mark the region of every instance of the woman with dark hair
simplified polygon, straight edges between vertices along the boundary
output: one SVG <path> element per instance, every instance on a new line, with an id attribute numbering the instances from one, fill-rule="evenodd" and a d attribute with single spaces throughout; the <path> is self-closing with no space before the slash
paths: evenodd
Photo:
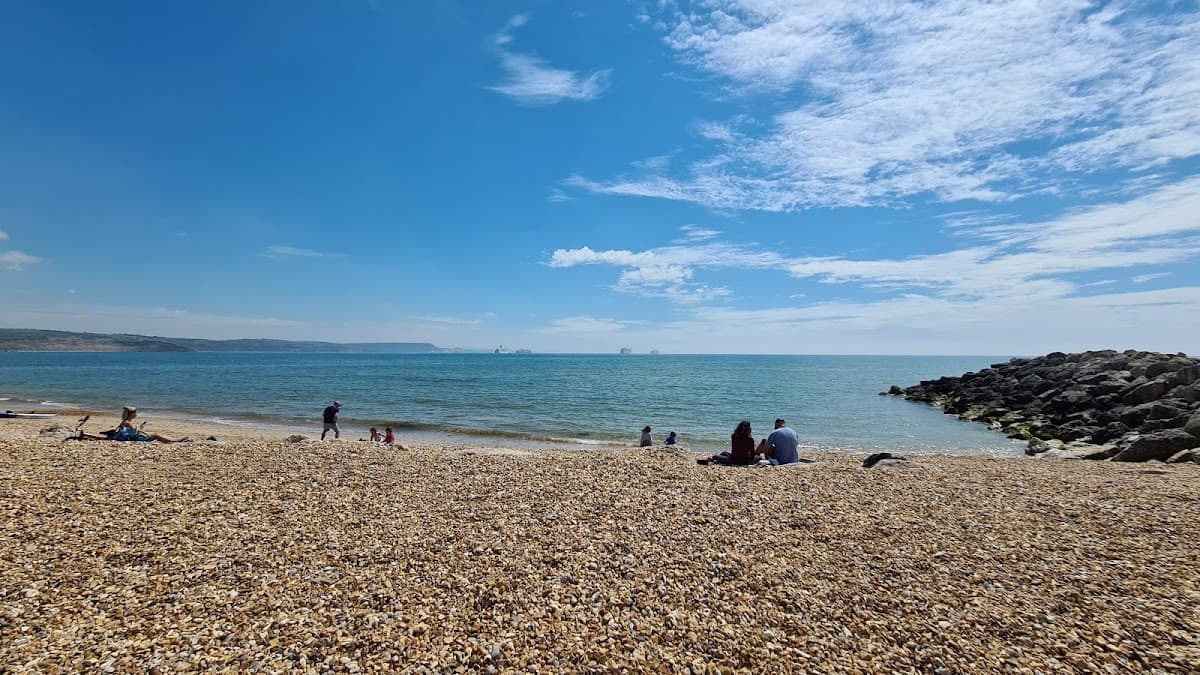
<path id="1" fill-rule="evenodd" d="M 642 431 L 639 445 L 642 447 L 648 447 L 652 445 L 652 441 L 651 432 L 652 430 L 650 426 L 645 426 Z"/>
<path id="2" fill-rule="evenodd" d="M 715 455 L 708 459 L 696 460 L 700 464 L 708 464 L 712 463 L 731 466 L 743 466 L 755 464 L 755 446 L 750 422 L 743 420 L 737 426 L 731 435 L 731 450 Z"/>

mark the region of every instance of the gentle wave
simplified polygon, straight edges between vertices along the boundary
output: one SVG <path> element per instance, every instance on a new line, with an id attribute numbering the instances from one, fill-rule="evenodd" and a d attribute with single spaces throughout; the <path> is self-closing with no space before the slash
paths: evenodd
<path id="1" fill-rule="evenodd" d="M 982 425 L 965 423 L 934 408 L 876 394 L 890 387 L 979 369 L 1001 359 L 993 357 L 672 356 L 634 359 L 600 355 L 530 355 L 517 360 L 477 354 L 418 355 L 139 353 L 0 353 L 6 398 L 20 397 L 32 402 L 8 402 L 6 407 L 64 406 L 119 412 L 121 405 L 135 405 L 148 413 L 261 427 L 320 431 L 321 410 L 336 398 L 342 402 L 343 435 L 357 436 L 371 426 L 392 426 L 397 434 L 422 437 L 469 436 L 477 443 L 567 443 L 583 447 L 636 444 L 642 426 L 652 425 L 654 442 L 662 442 L 667 430 L 677 430 L 681 443 L 694 449 L 724 450 L 738 420 L 751 420 L 756 439 L 766 435 L 774 418 L 784 416 L 804 441 L 826 447 L 975 454 L 1020 454 L 1022 449 Z"/>

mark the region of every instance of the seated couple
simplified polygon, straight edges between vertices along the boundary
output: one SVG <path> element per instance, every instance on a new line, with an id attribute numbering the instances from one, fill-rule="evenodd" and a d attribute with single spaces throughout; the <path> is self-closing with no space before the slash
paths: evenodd
<path id="1" fill-rule="evenodd" d="M 715 455 L 708 459 L 696 460 L 701 464 L 711 463 L 734 466 L 742 466 L 756 464 L 759 456 L 773 464 L 788 464 L 801 461 L 798 455 L 798 434 L 788 426 L 783 418 L 775 419 L 775 430 L 755 447 L 750 421 L 741 421 L 731 435 L 731 450 Z"/>
<path id="2" fill-rule="evenodd" d="M 135 422 L 138 415 L 136 407 L 128 406 L 123 408 L 121 421 L 115 429 L 102 432 L 98 434 L 87 434 L 80 430 L 78 440 L 101 440 L 145 442 L 156 441 L 164 443 L 189 442 L 190 438 L 175 439 L 157 433 L 147 434 L 142 429 L 143 423 Z"/>

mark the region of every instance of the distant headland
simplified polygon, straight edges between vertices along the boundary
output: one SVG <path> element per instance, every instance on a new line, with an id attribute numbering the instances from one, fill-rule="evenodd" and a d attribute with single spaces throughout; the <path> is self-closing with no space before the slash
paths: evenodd
<path id="1" fill-rule="evenodd" d="M 430 343 L 404 342 L 355 343 L 340 343 L 316 341 L 297 341 L 266 339 L 240 339 L 218 340 L 120 334 L 109 334 L 30 329 L 0 329 L 0 352 L 39 352 L 54 351 L 77 352 L 273 352 L 296 353 L 456 353 L 464 350 L 439 347 Z"/>

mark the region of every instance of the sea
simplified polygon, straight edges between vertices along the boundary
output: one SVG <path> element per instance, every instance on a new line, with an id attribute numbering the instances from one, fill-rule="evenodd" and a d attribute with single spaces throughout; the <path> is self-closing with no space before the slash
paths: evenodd
<path id="1" fill-rule="evenodd" d="M 1023 446 L 978 423 L 965 422 L 926 405 L 878 394 L 894 384 L 905 387 L 926 379 L 975 371 L 1010 358 L 1002 356 L 868 356 L 451 354 L 121 353 L 0 353 L 0 409 L 82 408 L 118 412 L 122 405 L 137 405 L 145 417 L 171 416 L 257 427 L 320 432 L 321 411 L 335 399 L 340 402 L 343 437 L 362 437 L 370 426 L 392 425 L 399 440 L 473 443 L 500 446 L 548 446 L 586 449 L 602 445 L 633 445 L 648 424 L 657 443 L 674 430 L 684 447 L 705 452 L 727 449 L 730 432 L 742 420 L 750 420 L 756 439 L 769 432 L 776 417 L 783 417 L 800 434 L 803 446 L 863 451 L 1009 456 L 1022 454 Z"/>

